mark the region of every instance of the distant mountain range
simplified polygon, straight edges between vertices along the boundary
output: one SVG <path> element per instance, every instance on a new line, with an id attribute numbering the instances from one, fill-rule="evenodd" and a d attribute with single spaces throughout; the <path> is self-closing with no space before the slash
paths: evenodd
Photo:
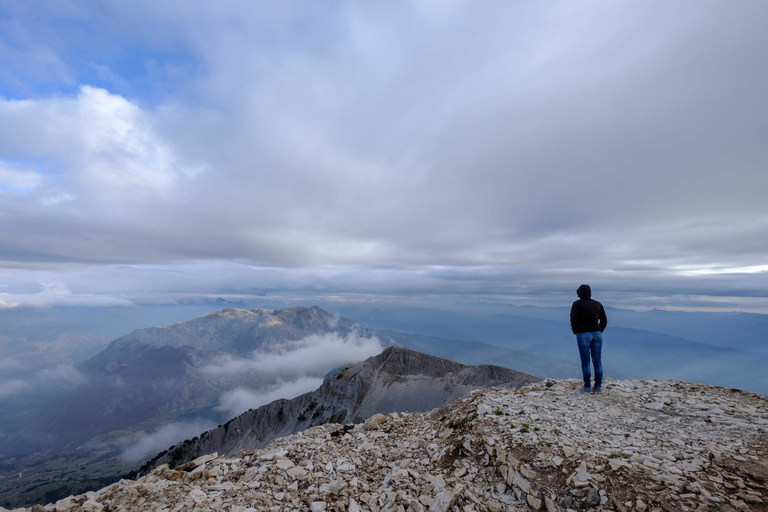
<path id="1" fill-rule="evenodd" d="M 742 389 L 768 395 L 768 316 L 738 313 L 686 313 L 659 311 L 636 312 L 608 308 L 608 323 L 603 350 L 604 367 L 608 376 L 618 378 L 667 379 L 682 380 Z M 340 307 L 337 312 L 375 329 L 395 329 L 409 334 L 453 338 L 457 347 L 461 346 L 459 342 L 479 342 L 519 353 L 521 362 L 534 355 L 557 361 L 561 366 L 551 365 L 552 373 L 529 371 L 544 377 L 576 377 L 580 375 L 575 338 L 570 330 L 568 309 L 523 307 L 513 309 L 518 315 L 482 315 L 423 308 L 374 309 L 354 307 Z M 439 355 L 467 362 L 444 351 Z M 497 360 L 499 364 L 519 369 L 516 365 Z M 417 349 L 430 353 L 437 353 L 425 346 Z M 700 320 L 705 327 L 697 325 Z"/>

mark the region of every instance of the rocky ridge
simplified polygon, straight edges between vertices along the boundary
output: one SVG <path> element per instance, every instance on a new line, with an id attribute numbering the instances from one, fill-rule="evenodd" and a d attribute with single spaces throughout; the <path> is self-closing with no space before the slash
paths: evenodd
<path id="1" fill-rule="evenodd" d="M 548 380 L 514 389 L 495 388 L 475 391 L 450 405 L 425 413 L 375 415 L 361 425 L 326 424 L 274 441 L 263 449 L 247 451 L 228 457 L 209 454 L 172 470 L 164 464 L 136 481 L 123 480 L 101 490 L 26 510 L 102 512 L 214 510 L 228 512 L 282 511 L 467 512 L 542 510 L 557 511 L 768 511 L 768 397 L 726 389 L 673 381 L 607 381 L 603 395 L 579 394 L 577 380 Z"/>
<path id="2" fill-rule="evenodd" d="M 149 461 L 138 471 L 130 474 L 131 479 L 167 462 L 171 468 L 210 453 L 229 454 L 262 447 L 275 438 L 282 437 L 325 423 L 357 423 L 377 413 L 428 411 L 454 401 L 475 389 L 498 386 L 513 387 L 540 381 L 540 378 L 505 368 L 490 365 L 468 366 L 400 347 L 389 347 L 379 354 L 344 368 L 334 375 L 326 378 L 318 389 L 291 399 L 281 399 L 248 411 L 220 426 L 170 448 Z"/>

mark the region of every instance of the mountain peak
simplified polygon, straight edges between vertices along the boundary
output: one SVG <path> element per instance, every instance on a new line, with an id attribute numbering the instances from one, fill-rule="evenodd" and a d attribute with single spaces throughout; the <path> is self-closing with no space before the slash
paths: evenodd
<path id="1" fill-rule="evenodd" d="M 199 318 L 220 318 L 224 319 L 243 318 L 261 317 L 260 310 L 249 310 L 237 308 L 227 308 L 208 313 Z"/>
<path id="2" fill-rule="evenodd" d="M 286 323 L 302 328 L 311 328 L 320 330 L 324 330 L 338 323 L 339 318 L 324 310 L 316 306 L 309 307 L 296 306 L 286 309 L 274 309 L 271 314 L 279 318 Z"/>

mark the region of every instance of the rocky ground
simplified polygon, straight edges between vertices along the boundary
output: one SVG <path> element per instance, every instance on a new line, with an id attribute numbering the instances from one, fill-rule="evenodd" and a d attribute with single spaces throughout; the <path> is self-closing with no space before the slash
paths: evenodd
<path id="1" fill-rule="evenodd" d="M 275 441 L 262 450 L 246 451 L 234 457 L 205 456 L 173 470 L 164 465 L 136 481 L 123 480 L 101 490 L 22 511 L 207 511 L 240 512 L 269 511 L 488 512 L 535 510 L 668 511 L 768 511 L 768 397 L 738 391 L 673 381 L 607 381 L 603 395 L 586 395 L 578 392 L 579 382 L 571 380 L 546 381 L 515 389 L 492 389 L 475 391 L 451 405 L 425 413 L 377 415 L 362 425 L 325 424 Z"/>

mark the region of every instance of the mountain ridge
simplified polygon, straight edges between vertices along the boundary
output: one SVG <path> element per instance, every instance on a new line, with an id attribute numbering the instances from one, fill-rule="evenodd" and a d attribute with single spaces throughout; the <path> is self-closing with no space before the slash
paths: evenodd
<path id="1" fill-rule="evenodd" d="M 518 386 L 542 380 L 536 377 L 493 365 L 469 366 L 399 347 L 389 347 L 380 354 L 345 368 L 335 375 L 326 378 L 319 389 L 289 400 L 283 399 L 248 411 L 193 440 L 184 441 L 157 456 L 131 475 L 141 475 L 166 462 L 172 467 L 214 452 L 225 453 L 262 447 L 271 440 L 325 423 L 356 423 L 373 414 L 429 410 L 454 400 L 474 389 L 492 386 Z"/>

